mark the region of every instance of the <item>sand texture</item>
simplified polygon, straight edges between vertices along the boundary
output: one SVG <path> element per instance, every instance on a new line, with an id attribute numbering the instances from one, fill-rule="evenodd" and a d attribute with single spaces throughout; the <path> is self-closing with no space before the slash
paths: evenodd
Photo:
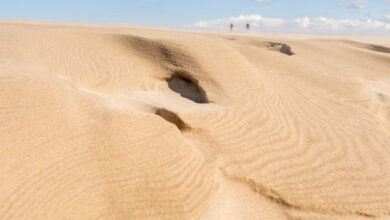
<path id="1" fill-rule="evenodd" d="M 390 219 L 390 40 L 383 37 L 302 37 L 291 35 L 186 32 L 119 25 L 81 25 L 35 22 L 1 21 L 0 26 L 0 220 L 37 219 L 308 219 Z"/>

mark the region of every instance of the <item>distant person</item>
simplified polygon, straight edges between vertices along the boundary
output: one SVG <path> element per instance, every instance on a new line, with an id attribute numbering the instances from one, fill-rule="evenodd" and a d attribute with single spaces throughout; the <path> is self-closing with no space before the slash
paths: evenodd
<path id="1" fill-rule="evenodd" d="M 246 27 L 247 31 L 251 30 L 250 29 L 250 24 L 248 23 L 247 22 Z"/>
<path id="2" fill-rule="evenodd" d="M 230 26 L 230 31 L 232 32 L 234 27 L 233 23 L 231 23 Z"/>

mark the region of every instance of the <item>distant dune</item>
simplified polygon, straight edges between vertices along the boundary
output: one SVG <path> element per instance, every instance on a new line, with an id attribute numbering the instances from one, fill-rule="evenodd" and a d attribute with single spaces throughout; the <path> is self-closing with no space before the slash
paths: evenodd
<path id="1" fill-rule="evenodd" d="M 118 25 L 82 25 L 11 21 L 1 21 L 0 29 L 0 219 L 285 219 L 390 219 L 390 40 L 384 37 L 332 37 L 262 34 L 189 32 Z"/>

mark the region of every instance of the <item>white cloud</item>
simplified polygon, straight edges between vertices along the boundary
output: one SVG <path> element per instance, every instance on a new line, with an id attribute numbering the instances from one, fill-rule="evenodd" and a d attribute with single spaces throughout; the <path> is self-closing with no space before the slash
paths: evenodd
<path id="1" fill-rule="evenodd" d="M 304 18 L 298 18 L 293 21 L 298 24 L 300 26 L 304 28 L 306 28 L 310 25 L 311 21 L 311 19 L 307 17 L 302 17 Z"/>
<path id="2" fill-rule="evenodd" d="M 256 2 L 263 3 L 272 1 L 270 0 L 253 0 Z"/>
<path id="3" fill-rule="evenodd" d="M 200 21 L 194 24 L 193 27 L 203 29 L 224 30 L 228 29 L 230 23 L 235 24 L 235 30 L 245 30 L 245 23 L 250 23 L 254 30 L 264 32 L 289 33 L 310 33 L 314 34 L 318 33 L 323 34 L 390 34 L 390 23 L 382 21 L 370 19 L 363 20 L 345 19 L 335 19 L 323 17 L 310 18 L 306 17 L 297 18 L 292 20 L 286 20 L 279 18 L 265 18 L 259 15 L 256 14 L 252 15 L 242 15 L 235 17 L 219 19 L 208 21 Z"/>
<path id="4" fill-rule="evenodd" d="M 385 19 L 390 20 L 390 14 L 388 14 L 384 16 Z"/>
<path id="5" fill-rule="evenodd" d="M 352 1 L 339 3 L 339 6 L 347 8 L 356 9 L 362 9 L 367 7 L 368 3 L 368 1 L 366 0 L 356 0 Z M 382 0 L 385 1 L 389 1 L 387 0 Z"/>

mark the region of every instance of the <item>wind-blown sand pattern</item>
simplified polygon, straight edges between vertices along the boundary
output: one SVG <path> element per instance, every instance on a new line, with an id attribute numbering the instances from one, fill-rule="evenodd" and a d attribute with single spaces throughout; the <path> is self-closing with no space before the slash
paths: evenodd
<path id="1" fill-rule="evenodd" d="M 372 37 L 369 43 L 357 37 L 320 39 L 253 34 L 196 33 L 115 25 L 79 25 L 7 21 L 0 24 L 0 219 L 357 219 L 390 219 L 390 41 Z"/>

